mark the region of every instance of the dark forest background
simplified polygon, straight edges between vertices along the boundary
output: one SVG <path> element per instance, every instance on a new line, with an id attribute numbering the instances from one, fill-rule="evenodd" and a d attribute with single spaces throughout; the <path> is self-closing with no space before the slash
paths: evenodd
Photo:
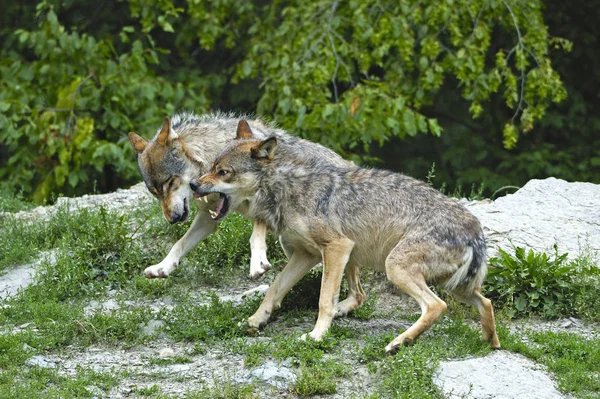
<path id="1" fill-rule="evenodd" d="M 143 0 L 102 1 L 50 0 L 38 2 L 3 2 L 0 23 L 0 190 L 20 194 L 42 204 L 56 196 L 109 191 L 140 181 L 126 134 L 133 130 L 150 139 L 166 115 L 185 110 L 201 113 L 216 110 L 258 114 L 274 121 L 291 132 L 322 143 L 362 164 L 394 169 L 431 182 L 449 192 L 461 191 L 467 195 L 474 189 L 487 196 L 503 194 L 533 178 L 554 177 L 600 183 L 600 114 L 597 110 L 600 92 L 600 8 L 589 2 L 506 0 L 341 1 Z"/>

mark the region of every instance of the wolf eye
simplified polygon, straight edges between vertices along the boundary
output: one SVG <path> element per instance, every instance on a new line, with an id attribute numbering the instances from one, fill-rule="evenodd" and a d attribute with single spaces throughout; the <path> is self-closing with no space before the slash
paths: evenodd
<path id="1" fill-rule="evenodd" d="M 223 169 L 219 169 L 221 170 L 217 170 L 219 171 L 217 172 L 219 176 L 224 176 L 228 174 L 230 172 L 228 171 Z"/>

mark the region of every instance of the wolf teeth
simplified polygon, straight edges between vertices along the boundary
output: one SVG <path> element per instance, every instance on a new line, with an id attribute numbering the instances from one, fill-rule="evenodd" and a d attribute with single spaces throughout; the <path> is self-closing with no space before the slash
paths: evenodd
<path id="1" fill-rule="evenodd" d="M 203 196 L 202 198 L 204 202 L 208 203 L 208 201 L 207 196 Z"/>
<path id="2" fill-rule="evenodd" d="M 209 212 L 212 218 L 216 218 L 218 216 L 217 212 L 213 211 L 214 210 L 209 210 Z"/>

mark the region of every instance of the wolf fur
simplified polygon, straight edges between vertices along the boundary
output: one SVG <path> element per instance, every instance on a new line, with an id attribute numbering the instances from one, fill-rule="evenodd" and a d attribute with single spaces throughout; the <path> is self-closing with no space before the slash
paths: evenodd
<path id="1" fill-rule="evenodd" d="M 139 170 L 148 189 L 160 202 L 165 219 L 171 223 L 183 222 L 188 218 L 193 195 L 189 185 L 190 181 L 206 172 L 217 155 L 229 141 L 235 138 L 235 131 L 240 115 L 217 113 L 200 116 L 189 113 L 181 113 L 165 119 L 161 127 L 149 142 L 134 132 L 129 133 L 129 139 L 135 151 Z M 146 268 L 144 272 L 147 277 L 168 277 L 177 266 L 181 258 L 201 241 L 216 230 L 218 222 L 211 215 L 218 203 L 217 195 L 194 201 L 198 212 L 188 231 L 172 248 L 166 257 L 158 264 Z M 270 124 L 258 119 L 248 121 L 256 135 L 263 138 L 275 136 L 282 142 L 288 142 L 297 149 L 296 155 L 301 159 L 319 158 L 321 162 L 342 165 L 348 163 L 336 153 L 320 145 L 293 137 Z M 258 278 L 270 268 L 266 253 L 266 243 L 267 225 L 255 223 L 250 241 L 251 247 L 251 258 L 250 277 Z"/>
<path id="2" fill-rule="evenodd" d="M 215 161 L 210 171 L 192 184 L 197 196 L 216 193 L 227 198 L 233 206 L 241 202 L 249 203 L 245 210 L 247 216 L 266 225 L 276 233 L 292 255 L 287 265 L 272 284 L 257 312 L 248 319 L 250 327 L 258 328 L 267 322 L 273 310 L 279 307 L 284 296 L 299 279 L 319 261 L 324 262 L 317 323 L 309 336 L 319 341 L 330 327 L 333 317 L 356 309 L 365 299 L 361 287 L 352 285 L 358 280 L 358 265 L 384 271 L 391 282 L 410 295 L 420 304 L 422 314 L 418 321 L 387 345 L 386 351 L 395 351 L 399 345 L 410 345 L 440 317 L 446 308 L 446 303 L 429 289 L 427 282 L 442 284 L 461 300 L 475 305 L 480 312 L 484 339 L 494 348 L 500 348 L 491 301 L 481 295 L 480 289 L 487 271 L 485 259 L 486 247 L 482 229 L 477 219 L 461 205 L 424 183 L 402 174 L 382 170 L 304 161 L 295 156 L 296 149 L 274 136 L 266 139 L 256 137 L 249 125 L 242 120 L 238 127 L 237 140 L 228 144 Z M 349 297 L 341 303 L 336 303 L 344 268 L 354 278 L 349 278 Z"/>

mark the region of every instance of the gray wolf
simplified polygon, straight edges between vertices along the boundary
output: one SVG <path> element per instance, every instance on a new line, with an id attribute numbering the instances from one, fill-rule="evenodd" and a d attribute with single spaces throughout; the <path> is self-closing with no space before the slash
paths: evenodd
<path id="1" fill-rule="evenodd" d="M 184 222 L 189 216 L 192 201 L 197 206 L 198 212 L 189 229 L 160 263 L 147 267 L 143 273 L 148 277 L 168 277 L 178 265 L 181 258 L 202 240 L 215 231 L 226 210 L 225 205 L 218 195 L 208 196 L 195 201 L 189 185 L 190 181 L 206 172 L 214 159 L 227 143 L 235 138 L 235 129 L 240 117 L 233 114 L 217 113 L 200 116 L 189 113 L 182 113 L 166 119 L 152 140 L 148 141 L 133 132 L 129 133 L 129 139 L 135 151 L 139 170 L 148 189 L 160 202 L 165 219 L 171 223 Z M 296 138 L 259 119 L 248 121 L 258 138 L 274 136 L 283 142 L 293 143 L 298 149 L 298 156 L 319 158 L 324 162 L 341 165 L 348 162 L 332 151 L 320 145 Z M 267 232 L 267 225 L 259 222 L 254 224 L 251 239 L 251 257 L 250 278 L 258 278 L 271 267 L 267 258 L 265 241 Z M 241 202 L 238 206 L 245 206 Z"/>
<path id="2" fill-rule="evenodd" d="M 315 340 L 321 340 L 335 317 L 356 309 L 365 299 L 363 289 L 358 285 L 358 265 L 384 271 L 390 281 L 417 301 L 423 311 L 418 321 L 387 345 L 385 350 L 392 353 L 401 345 L 410 345 L 442 315 L 447 306 L 428 286 L 428 282 L 440 284 L 463 301 L 475 305 L 480 313 L 484 340 L 494 348 L 501 347 L 496 332 L 492 303 L 479 292 L 487 271 L 485 259 L 486 247 L 482 229 L 477 219 L 461 205 L 424 183 L 402 174 L 381 170 L 304 161 L 295 155 L 296 149 L 277 137 L 257 138 L 246 121 L 240 121 L 235 141 L 227 145 L 215 160 L 209 172 L 191 183 L 197 197 L 217 193 L 234 207 L 241 202 L 248 204 L 244 211 L 249 218 L 265 224 L 277 234 L 291 256 L 288 263 L 272 284 L 258 310 L 247 320 L 251 328 L 259 328 L 266 323 L 285 295 L 307 271 L 320 261 L 324 264 L 316 326 L 308 335 Z M 344 301 L 336 303 L 342 276 L 345 269 L 349 279 L 349 295 Z"/>

